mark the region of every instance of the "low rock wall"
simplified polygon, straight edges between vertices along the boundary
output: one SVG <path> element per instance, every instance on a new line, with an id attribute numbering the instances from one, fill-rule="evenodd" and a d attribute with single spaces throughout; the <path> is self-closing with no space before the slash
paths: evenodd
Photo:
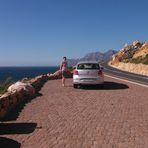
<path id="1" fill-rule="evenodd" d="M 19 81 L 21 85 L 21 87 L 20 88 L 17 81 L 14 85 L 13 83 L 13 88 L 11 85 L 10 87 L 12 88 L 8 88 L 8 92 L 4 94 L 0 97 L 0 119 L 1 119 L 6 116 L 9 111 L 13 108 L 14 108 L 22 102 L 28 99 L 36 97 L 36 96 L 38 92 L 42 87 L 46 81 L 56 79 L 60 79 L 61 77 L 61 73 L 62 72 L 58 71 L 53 74 L 41 75 L 36 77 L 29 80 L 28 79 L 24 79 L 21 81 Z M 69 71 L 67 77 L 70 78 L 72 77 L 72 73 L 70 72 Z M 31 85 L 34 90 L 34 92 L 31 88 L 31 90 L 26 86 Z M 22 84 L 24 84 L 24 87 L 22 87 Z M 14 86 L 17 84 L 17 87 Z"/>

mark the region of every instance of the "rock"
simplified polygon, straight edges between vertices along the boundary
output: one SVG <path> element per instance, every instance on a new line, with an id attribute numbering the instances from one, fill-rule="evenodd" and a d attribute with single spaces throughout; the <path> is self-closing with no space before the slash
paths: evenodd
<path id="1" fill-rule="evenodd" d="M 11 92 L 7 92 L 1 96 L 0 99 L 2 98 L 6 98 L 10 96 L 11 94 Z"/>
<path id="2" fill-rule="evenodd" d="M 53 75 L 50 75 L 50 77 L 54 77 L 58 79 L 62 78 L 62 74 L 60 70 L 56 71 Z M 72 78 L 73 74 L 73 71 L 72 73 L 69 69 L 66 73 L 66 78 Z"/>
<path id="3" fill-rule="evenodd" d="M 27 95 L 26 90 L 25 92 L 23 88 L 22 90 L 17 91 L 16 93 L 18 101 L 22 101 L 22 100 L 26 99 L 26 93 Z"/>
<path id="4" fill-rule="evenodd" d="M 142 47 L 143 43 L 141 43 L 141 42 L 137 40 L 132 43 L 134 49 L 137 50 Z"/>
<path id="5" fill-rule="evenodd" d="M 50 73 L 48 73 L 47 76 L 48 77 L 52 74 Z"/>
<path id="6" fill-rule="evenodd" d="M 52 75 L 59 76 L 61 75 L 61 71 L 59 70 L 57 71 Z"/>
<path id="7" fill-rule="evenodd" d="M 134 54 L 133 58 L 143 57 L 141 58 L 143 58 L 148 55 L 148 46 L 144 46 L 142 47 Z"/>
<path id="8" fill-rule="evenodd" d="M 128 47 L 128 43 L 125 43 L 124 46 L 124 48 Z"/>
<path id="9" fill-rule="evenodd" d="M 119 62 L 126 62 L 130 61 L 133 57 L 136 52 L 137 54 L 137 52 L 142 46 L 143 45 L 140 41 L 136 40 L 137 41 L 134 41 L 131 45 L 126 43 L 122 49 L 115 55 L 117 56 L 112 57 L 112 62 L 110 63 L 115 64 Z"/>
<path id="10" fill-rule="evenodd" d="M 10 108 L 17 106 L 15 105 L 19 105 L 19 103 L 31 97 L 31 98 L 35 96 L 35 92 L 38 92 L 39 90 L 46 81 L 47 80 L 48 80 L 49 75 L 53 79 L 57 78 L 54 76 L 59 74 L 57 72 L 56 74 L 48 75 L 41 75 L 31 79 L 25 78 L 20 81 L 19 81 L 12 85 L 8 88 L 8 92 L 0 96 L 0 118 L 2 118 L 12 109 Z"/>
<path id="11" fill-rule="evenodd" d="M 0 106 L 0 118 L 2 118 L 7 114 L 7 110 L 5 108 L 1 108 Z"/>
<path id="12" fill-rule="evenodd" d="M 146 42 L 141 46 L 143 47 L 148 46 L 148 42 Z"/>
<path id="13" fill-rule="evenodd" d="M 135 40 L 132 44 L 134 46 L 141 46 L 142 44 L 139 40 Z"/>
<path id="14" fill-rule="evenodd" d="M 17 98 L 17 94 L 18 93 L 14 92 L 10 95 L 9 100 L 10 105 L 14 105 L 15 106 L 16 105 L 18 100 Z"/>
<path id="15" fill-rule="evenodd" d="M 24 89 L 27 93 L 28 94 L 31 96 L 34 96 L 35 94 L 35 90 L 33 86 L 29 84 L 28 83 L 25 87 L 25 89 Z"/>
<path id="16" fill-rule="evenodd" d="M 26 77 L 22 79 L 22 80 L 20 81 L 24 83 L 29 81 L 29 78 Z"/>
<path id="17" fill-rule="evenodd" d="M 16 82 L 16 83 L 12 85 L 8 88 L 8 92 L 13 92 L 17 91 L 18 92 L 22 90 L 23 90 L 27 93 L 26 94 L 33 96 L 35 94 L 35 90 L 32 85 L 26 83 L 20 82 Z"/>
<path id="18" fill-rule="evenodd" d="M 35 88 L 36 92 L 40 90 L 40 89 L 47 80 L 50 79 L 50 76 L 45 75 L 42 75 L 38 76 L 29 80 L 29 83 Z"/>
<path id="19" fill-rule="evenodd" d="M 4 96 L 4 94 L 0 99 L 0 108 L 2 108 L 6 110 L 8 109 L 9 105 L 9 100 L 10 94 L 9 93 L 5 93 L 8 94 Z"/>

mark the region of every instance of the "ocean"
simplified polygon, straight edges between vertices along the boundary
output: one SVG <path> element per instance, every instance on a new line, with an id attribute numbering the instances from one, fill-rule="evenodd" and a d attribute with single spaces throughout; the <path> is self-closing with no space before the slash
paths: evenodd
<path id="1" fill-rule="evenodd" d="M 53 73 L 60 68 L 58 67 L 0 67 L 0 82 L 4 81 L 5 80 L 9 77 L 11 77 L 14 82 L 22 79 L 23 78 L 27 77 L 28 78 L 32 78 L 34 77 L 42 74 Z"/>

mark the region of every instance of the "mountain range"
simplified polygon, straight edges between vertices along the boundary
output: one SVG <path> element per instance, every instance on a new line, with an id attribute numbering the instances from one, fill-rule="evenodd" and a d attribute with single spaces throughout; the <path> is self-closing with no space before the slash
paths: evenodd
<path id="1" fill-rule="evenodd" d="M 103 53 L 98 51 L 98 52 L 87 53 L 84 57 L 76 59 L 68 59 L 68 65 L 70 66 L 74 66 L 80 61 L 92 61 L 105 62 L 109 61 L 112 57 L 113 55 L 117 53 L 117 51 L 113 50 L 109 50 Z"/>

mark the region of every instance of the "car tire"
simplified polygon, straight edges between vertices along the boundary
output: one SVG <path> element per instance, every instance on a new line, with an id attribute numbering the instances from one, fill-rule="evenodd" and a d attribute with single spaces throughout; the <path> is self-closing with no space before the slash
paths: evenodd
<path id="1" fill-rule="evenodd" d="M 73 84 L 73 88 L 78 88 L 78 84 Z"/>

